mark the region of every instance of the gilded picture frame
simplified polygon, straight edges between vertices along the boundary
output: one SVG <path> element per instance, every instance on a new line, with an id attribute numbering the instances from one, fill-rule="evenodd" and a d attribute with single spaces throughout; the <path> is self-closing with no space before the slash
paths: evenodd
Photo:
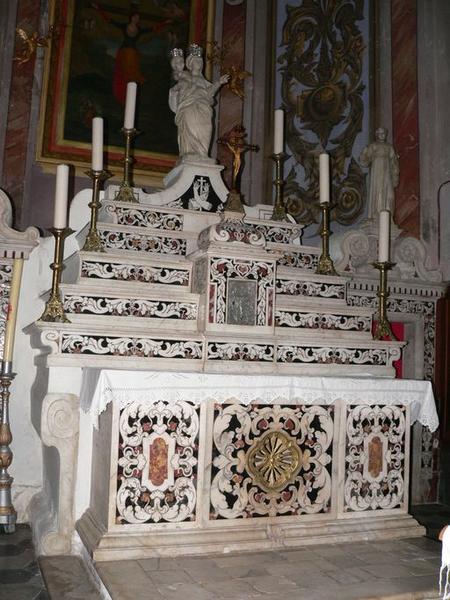
<path id="1" fill-rule="evenodd" d="M 105 167 L 114 173 L 121 172 L 123 155 L 123 137 L 121 133 L 127 80 L 137 80 L 139 84 L 135 127 L 142 132 L 135 138 L 135 175 L 158 180 L 175 165 L 177 156 L 176 127 L 167 101 L 169 88 L 172 84 L 169 53 L 172 46 L 186 48 L 189 43 L 196 42 L 205 47 L 212 32 L 214 1 L 210 0 L 103 0 L 94 3 L 89 0 L 50 0 L 49 22 L 54 25 L 54 35 L 46 52 L 39 126 L 39 136 L 36 160 L 47 170 L 62 162 L 72 164 L 80 170 L 89 166 L 91 158 L 91 121 L 94 116 L 103 116 L 105 121 Z M 129 35 L 129 28 L 139 35 Z"/>

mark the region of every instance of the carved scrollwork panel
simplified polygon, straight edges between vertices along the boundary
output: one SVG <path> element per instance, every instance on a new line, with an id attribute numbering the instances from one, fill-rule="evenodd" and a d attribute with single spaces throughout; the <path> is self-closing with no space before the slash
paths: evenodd
<path id="1" fill-rule="evenodd" d="M 216 405 L 213 429 L 213 460 L 211 490 L 211 519 L 229 519 L 322 513 L 330 512 L 331 494 L 331 469 L 334 414 L 332 406 L 274 405 L 248 405 L 230 404 L 226 405 Z"/>
<path id="2" fill-rule="evenodd" d="M 154 403 L 133 402 L 121 410 L 119 422 L 119 452 L 117 472 L 116 523 L 121 524 L 136 524 L 190 521 L 195 519 L 197 495 L 197 475 L 199 420 L 199 408 L 180 400 L 175 403 L 161 401 Z"/>
<path id="3" fill-rule="evenodd" d="M 344 510 L 348 512 L 401 508 L 404 502 L 405 486 L 405 451 L 406 429 L 406 406 L 387 405 L 379 406 L 358 405 L 348 407 L 346 425 L 346 445 L 344 499 Z"/>
<path id="4" fill-rule="evenodd" d="M 295 5 L 287 4 L 281 42 L 282 51 L 278 58 L 281 76 L 281 94 L 286 113 L 286 134 L 288 147 L 295 161 L 288 175 L 285 190 L 288 211 L 306 225 L 317 221 L 320 213 L 317 200 L 318 188 L 318 163 L 317 156 L 324 148 L 330 154 L 333 166 L 333 197 L 336 203 L 332 218 L 343 224 L 355 223 L 363 208 L 362 198 L 364 185 L 364 174 L 353 156 L 356 138 L 363 129 L 365 77 L 368 62 L 364 38 L 360 24 L 364 19 L 364 2 L 358 1 L 350 3 L 345 0 L 318 2 L 314 0 L 303 0 Z"/>

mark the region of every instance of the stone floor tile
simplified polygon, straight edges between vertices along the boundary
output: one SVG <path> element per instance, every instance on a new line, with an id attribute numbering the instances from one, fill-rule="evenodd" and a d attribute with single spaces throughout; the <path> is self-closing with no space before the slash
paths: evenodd
<path id="1" fill-rule="evenodd" d="M 281 552 L 280 555 L 282 558 L 290 562 L 298 563 L 306 560 L 310 561 L 313 554 L 313 548 L 303 548 L 296 550 L 289 550 Z"/>
<path id="2" fill-rule="evenodd" d="M 181 569 L 170 570 L 156 571 L 148 572 L 148 575 L 153 583 L 158 587 L 162 585 L 178 584 L 183 583 L 193 583 L 193 579 L 192 579 L 187 572 Z"/>
<path id="3" fill-rule="evenodd" d="M 177 568 L 186 569 L 194 568 L 195 570 L 199 567 L 206 569 L 209 568 L 216 568 L 217 566 L 215 562 L 212 558 L 204 557 L 181 557 L 173 559 Z"/>
<path id="4" fill-rule="evenodd" d="M 320 590 L 326 590 L 332 593 L 340 586 L 340 583 L 325 573 L 314 573 L 309 575 L 295 573 L 289 577 L 300 589 Z"/>
<path id="5" fill-rule="evenodd" d="M 173 569 L 178 569 L 179 567 L 176 562 L 174 558 L 143 558 L 137 561 L 142 568 L 146 571 L 169 571 Z"/>
<path id="6" fill-rule="evenodd" d="M 161 586 L 159 590 L 161 597 L 167 600 L 217 600 L 217 595 L 197 584 L 177 584 L 173 585 Z M 153 591 L 151 595 L 147 589 L 147 596 L 148 600 L 154 600 Z M 140 599 L 140 596 L 136 596 L 134 600 Z M 121 596 L 119 600 L 123 600 Z"/>
<path id="7" fill-rule="evenodd" d="M 246 582 L 253 586 L 258 591 L 265 593 L 279 593 L 282 597 L 282 594 L 286 594 L 286 597 L 295 598 L 295 594 L 296 586 L 294 582 L 284 577 L 278 577 L 269 575 L 264 577 L 246 578 Z"/>
<path id="8" fill-rule="evenodd" d="M 420 575 L 438 573 L 440 567 L 437 561 L 430 561 L 423 559 L 412 559 L 414 560 L 404 561 L 403 566 L 413 575 Z"/>
<path id="9" fill-rule="evenodd" d="M 29 582 L 26 586 L 22 583 L 6 585 L 0 583 L 0 600 L 33 600 L 39 597 L 39 593 L 43 592 L 43 581 L 38 581 L 34 582 Z"/>
<path id="10" fill-rule="evenodd" d="M 349 551 L 349 545 L 345 544 L 335 545 L 330 544 L 328 545 L 322 545 L 312 546 L 311 550 L 314 555 L 317 555 L 325 558 L 334 557 L 351 556 L 351 553 Z"/>
<path id="11" fill-rule="evenodd" d="M 229 576 L 224 570 L 219 567 L 215 566 L 203 566 L 199 565 L 199 566 L 189 568 L 187 571 L 194 581 L 201 583 L 228 580 Z"/>
<path id="12" fill-rule="evenodd" d="M 128 560 L 124 561 L 112 561 L 96 563 L 96 569 L 105 586 L 114 600 L 136 600 L 142 596 L 143 590 L 148 595 L 149 591 L 152 590 L 151 600 L 162 600 L 163 597 L 156 589 L 150 578 L 137 561 Z"/>
<path id="13" fill-rule="evenodd" d="M 260 566 L 265 563 L 284 562 L 284 558 L 281 553 L 271 552 L 263 552 L 259 553 L 247 553 L 228 555 L 224 555 L 213 557 L 214 562 L 220 567 L 244 566 L 242 565 L 251 566 Z"/>
<path id="14" fill-rule="evenodd" d="M 367 563 L 354 556 L 344 555 L 342 556 L 332 556 L 328 557 L 328 562 L 332 564 L 335 567 L 343 569 L 355 567 L 364 567 Z"/>
<path id="15" fill-rule="evenodd" d="M 249 565 L 236 566 L 223 568 L 221 569 L 229 576 L 227 577 L 232 578 L 236 579 L 238 578 L 257 577 L 261 577 L 269 575 L 267 571 L 264 567 L 264 563 L 260 567 Z"/>
<path id="16" fill-rule="evenodd" d="M 64 598 L 64 600 L 99 600 L 101 596 L 91 579 L 85 566 L 80 558 L 75 556 L 51 556 L 47 557 L 41 557 L 39 561 L 46 586 L 50 596 L 56 598 Z"/>
<path id="17" fill-rule="evenodd" d="M 31 563 L 35 561 L 35 555 L 33 549 L 28 548 L 18 553 L 14 552 L 10 554 L 2 555 L 0 553 L 0 570 L 7 569 L 21 569 L 27 567 Z M 7 548 L 9 546 L 3 546 L 3 548 Z"/>
<path id="18" fill-rule="evenodd" d="M 349 585 L 353 584 L 360 583 L 367 580 L 367 573 L 357 567 L 353 569 L 337 569 L 334 571 L 330 571 L 326 573 L 326 575 L 342 585 Z M 356 569 L 360 569 L 357 572 Z"/>
<path id="19" fill-rule="evenodd" d="M 231 579 L 226 581 L 212 582 L 203 584 L 203 587 L 216 595 L 216 597 L 227 599 L 244 599 L 253 597 L 259 593 L 256 589 L 244 580 L 240 579 Z"/>
<path id="20" fill-rule="evenodd" d="M 383 565 L 365 565 L 364 570 L 375 575 L 376 577 L 384 580 L 401 578 L 411 576 L 410 572 L 406 567 L 397 565 L 381 564 Z"/>
<path id="21" fill-rule="evenodd" d="M 290 574 L 295 573 L 306 575 L 314 573 L 325 572 L 328 570 L 332 570 L 336 569 L 336 566 L 328 560 L 321 558 L 317 558 L 314 560 L 311 556 L 309 561 L 301 561 L 297 564 L 287 561 L 284 563 L 276 563 L 267 566 L 267 571 L 273 575 L 284 576 L 289 578 Z"/>

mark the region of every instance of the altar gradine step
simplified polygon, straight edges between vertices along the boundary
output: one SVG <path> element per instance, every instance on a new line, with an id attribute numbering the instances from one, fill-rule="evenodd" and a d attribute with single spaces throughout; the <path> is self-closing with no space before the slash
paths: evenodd
<path id="1" fill-rule="evenodd" d="M 161 286 L 180 287 L 189 290 L 191 281 L 192 263 L 184 257 L 176 256 L 165 256 L 163 259 L 160 255 L 141 252 L 128 255 L 121 254 L 110 251 L 106 253 L 81 251 L 68 258 L 64 275 L 64 281 L 79 282 L 87 283 L 91 281 L 94 286 L 100 286 L 104 282 L 109 282 L 116 286 L 128 281 L 148 289 L 153 286 Z"/>

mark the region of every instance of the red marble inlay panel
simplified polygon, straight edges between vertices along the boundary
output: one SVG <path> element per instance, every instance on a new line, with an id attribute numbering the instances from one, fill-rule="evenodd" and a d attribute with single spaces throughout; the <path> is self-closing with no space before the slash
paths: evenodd
<path id="1" fill-rule="evenodd" d="M 371 476 L 375 479 L 379 476 L 383 468 L 383 445 L 381 439 L 377 436 L 371 439 L 368 445 L 368 470 Z"/>
<path id="2" fill-rule="evenodd" d="M 392 98 L 393 120 L 393 142 L 400 159 L 400 180 L 396 192 L 396 204 L 394 220 L 399 227 L 414 237 L 420 238 L 420 176 L 419 143 L 417 61 L 417 9 L 416 0 L 392 0 L 391 6 L 392 14 L 391 28 L 392 32 Z"/>
<path id="3" fill-rule="evenodd" d="M 151 445 L 149 449 L 149 479 L 154 486 L 161 486 L 168 477 L 168 446 L 163 438 L 156 438 Z"/>

